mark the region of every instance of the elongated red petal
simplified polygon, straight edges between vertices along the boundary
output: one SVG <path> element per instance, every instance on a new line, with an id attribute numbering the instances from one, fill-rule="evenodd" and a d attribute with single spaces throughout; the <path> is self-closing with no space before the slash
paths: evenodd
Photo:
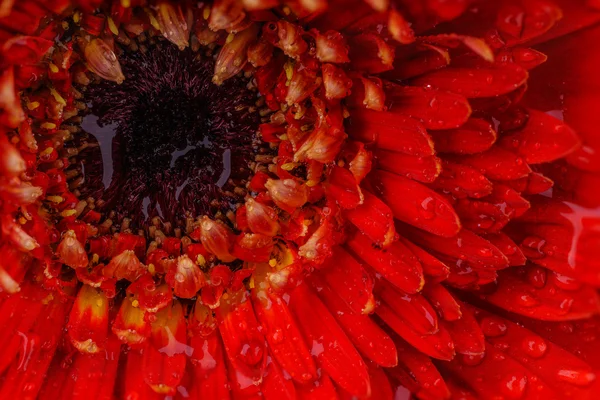
<path id="1" fill-rule="evenodd" d="M 441 172 L 438 178 L 429 186 L 445 193 L 450 194 L 458 199 L 467 197 L 476 198 L 480 198 L 491 194 L 493 187 L 492 182 L 485 177 L 481 172 L 471 167 L 443 159 Z"/>
<path id="2" fill-rule="evenodd" d="M 417 156 L 430 156 L 434 155 L 433 143 L 424 126 L 418 121 L 400 113 L 382 112 L 361 109 L 357 109 L 352 111 L 350 118 L 350 122 L 347 127 L 347 133 L 353 138 L 368 143 L 376 143 L 378 147 L 387 150 L 401 152 Z"/>
<path id="3" fill-rule="evenodd" d="M 154 392 L 161 394 L 174 394 L 182 379 L 185 371 L 187 357 L 192 354 L 193 349 L 187 345 L 186 321 L 182 305 L 179 301 L 175 300 L 172 305 L 163 309 L 156 314 L 156 318 L 152 323 L 152 328 L 150 340 L 144 351 L 142 362 L 142 371 L 145 382 L 151 387 Z"/>
<path id="4" fill-rule="evenodd" d="M 222 337 L 228 359 L 233 369 L 249 379 L 251 384 L 258 385 L 262 382 L 267 356 L 267 351 L 263 333 L 254 313 L 249 294 L 243 290 L 237 293 L 229 294 L 222 298 L 220 306 L 217 310 L 218 327 Z M 243 329 L 238 328 L 242 325 Z"/>
<path id="5" fill-rule="evenodd" d="M 357 315 L 364 314 L 369 314 L 373 312 L 375 305 L 375 299 L 372 293 L 373 283 L 371 278 L 358 260 L 341 247 L 339 246 L 334 249 L 329 262 L 326 262 L 319 274 L 325 284 L 340 296 L 351 310 Z"/>
<path id="6" fill-rule="evenodd" d="M 317 378 L 316 368 L 314 362 L 302 337 L 298 327 L 292 316 L 285 300 L 280 296 L 272 292 L 270 288 L 264 288 L 264 283 L 255 283 L 256 287 L 252 291 L 252 300 L 257 317 L 264 329 L 266 339 L 274 357 L 285 371 L 296 381 L 303 384 L 311 382 Z"/>
<path id="7" fill-rule="evenodd" d="M 412 80 L 410 84 L 421 86 L 430 87 L 463 95 L 468 98 L 491 97 L 509 93 L 516 89 L 527 81 L 528 73 L 525 69 L 515 65 L 507 65 L 506 67 L 494 68 L 465 68 L 451 67 L 432 72 Z"/>
<path id="8" fill-rule="evenodd" d="M 412 330 L 421 335 L 429 335 L 438 332 L 438 317 L 435 311 L 423 295 L 418 293 L 411 295 L 398 291 L 386 281 L 382 279 L 376 283 L 375 291 L 381 301 L 385 302 Z"/>
<path id="9" fill-rule="evenodd" d="M 461 260 L 475 267 L 500 269 L 508 267 L 508 260 L 504 254 L 490 242 L 477 235 L 469 230 L 463 229 L 454 237 L 450 238 L 441 238 L 431 234 L 412 228 L 407 228 L 409 231 L 408 237 L 417 243 L 433 251 L 437 254 L 444 255 L 452 259 Z"/>
<path id="10" fill-rule="evenodd" d="M 448 363 L 443 363 L 443 368 L 468 384 L 478 396 L 484 398 L 496 396 L 500 394 L 509 398 L 518 398 L 524 396 L 525 392 L 529 395 L 539 398 L 551 398 L 555 395 L 549 385 L 513 359 L 505 356 L 493 346 L 487 346 L 485 355 L 469 356 L 461 356 Z"/>
<path id="11" fill-rule="evenodd" d="M 497 180 L 512 180 L 521 178 L 526 176 L 532 171 L 523 158 L 512 152 L 506 150 L 498 146 L 494 146 L 488 151 L 474 155 L 464 157 L 460 158 L 460 162 L 478 169 L 489 178 Z"/>
<path id="12" fill-rule="evenodd" d="M 434 282 L 441 281 L 447 278 L 449 271 L 449 269 L 447 265 L 418 246 L 404 237 L 400 236 L 400 242 L 402 243 L 415 255 L 422 266 L 424 274 L 428 276 Z"/>
<path id="13" fill-rule="evenodd" d="M 70 339 L 72 343 L 79 351 L 92 354 L 100 351 L 106 344 L 108 333 L 108 314 L 109 306 L 107 297 L 102 291 L 91 287 L 87 285 L 83 285 L 79 291 L 69 317 L 69 321 L 67 327 Z"/>
<path id="14" fill-rule="evenodd" d="M 296 394 L 296 390 L 293 383 L 273 358 L 269 357 L 267 361 L 267 367 L 263 383 L 261 387 L 265 400 L 294 400 L 297 398 Z"/>
<path id="15" fill-rule="evenodd" d="M 396 234 L 392 212 L 387 204 L 378 197 L 368 192 L 364 192 L 364 200 L 362 204 L 355 208 L 346 212 L 346 217 L 363 233 L 379 246 L 388 247 L 396 237 Z"/>
<path id="16" fill-rule="evenodd" d="M 439 236 L 446 237 L 454 236 L 460 229 L 460 220 L 447 200 L 423 185 L 403 177 L 391 173 L 377 170 L 372 174 L 374 186 L 379 193 L 381 198 L 391 209 L 394 215 L 398 219 Z"/>
<path id="17" fill-rule="evenodd" d="M 442 326 L 436 333 L 424 336 L 417 333 L 396 313 L 394 309 L 385 303 L 381 303 L 376 310 L 376 314 L 392 329 L 400 336 L 418 350 L 431 357 L 443 360 L 450 360 L 455 356 L 454 344 L 447 330 Z"/>
<path id="18" fill-rule="evenodd" d="M 205 337 L 199 334 L 193 336 L 190 340 L 190 345 L 194 350 L 192 355 L 193 373 L 194 381 L 193 381 L 190 393 L 191 398 L 221 399 L 225 400 L 230 399 L 230 391 L 226 368 L 222 343 L 216 330 Z"/>
<path id="19" fill-rule="evenodd" d="M 392 376 L 400 381 L 406 387 L 416 394 L 421 398 L 442 399 L 446 399 L 450 397 L 450 392 L 445 383 L 445 379 L 441 375 L 432 362 L 431 359 L 414 348 L 400 338 L 395 338 L 395 343 L 399 350 L 399 365 L 387 372 Z"/>
<path id="20" fill-rule="evenodd" d="M 411 251 L 399 242 L 395 242 L 387 249 L 381 250 L 373 246 L 373 242 L 366 235 L 358 233 L 351 237 L 347 242 L 348 248 L 361 259 L 371 266 L 378 273 L 395 286 L 407 293 L 416 293 L 423 287 L 424 281 L 422 267 Z"/>
<path id="21" fill-rule="evenodd" d="M 440 159 L 434 156 L 423 157 L 421 156 L 412 156 L 392 151 L 380 150 L 376 152 L 377 162 L 377 166 L 382 170 L 394 173 L 412 179 L 422 182 L 432 182 L 437 178 L 440 173 L 442 168 Z"/>
<path id="22" fill-rule="evenodd" d="M 505 135 L 501 140 L 501 144 L 507 148 L 513 149 L 525 159 L 527 163 L 534 164 L 548 162 L 567 156 L 579 148 L 582 143 L 576 132 L 563 122 L 543 112 L 530 109 L 528 111 L 529 117 L 524 127 L 515 133 Z"/>
<path id="23" fill-rule="evenodd" d="M 600 299 L 593 288 L 579 284 L 572 287 L 566 286 L 556 279 L 546 279 L 544 274 L 541 280 L 533 270 L 516 267 L 508 269 L 499 274 L 493 291 L 479 295 L 485 300 L 497 306 L 513 312 L 537 319 L 552 321 L 564 321 L 587 318 L 600 312 Z M 543 267 L 539 273 L 544 273 Z"/>
<path id="24" fill-rule="evenodd" d="M 595 380 L 595 374 L 591 366 L 569 352 L 548 340 L 515 323 L 482 310 L 476 309 L 476 314 L 488 342 L 500 349 L 506 354 L 537 375 L 556 390 L 561 396 L 579 398 L 586 398 L 592 394 L 594 390 L 591 385 Z M 502 326 L 501 330 L 494 328 L 497 326 Z M 498 346 L 501 342 L 503 346 Z"/>
<path id="25" fill-rule="evenodd" d="M 390 337 L 377 325 L 368 316 L 357 314 L 335 293 L 334 289 L 329 286 L 320 279 L 312 277 L 312 283 L 319 296 L 358 350 L 368 358 L 383 367 L 392 367 L 396 365 L 398 359 L 395 346 Z"/>
<path id="26" fill-rule="evenodd" d="M 442 318 L 447 321 L 455 321 L 461 318 L 462 315 L 460 306 L 457 301 L 447 289 L 443 285 L 434 283 L 429 285 L 429 283 L 424 286 L 422 293 L 435 309 Z"/>
<path id="27" fill-rule="evenodd" d="M 462 315 L 460 319 L 443 323 L 452 338 L 455 345 L 456 352 L 463 355 L 472 356 L 481 355 L 485 353 L 486 346 L 483 333 L 473 314 L 473 310 L 468 306 L 461 302 L 460 304 Z"/>
<path id="28" fill-rule="evenodd" d="M 461 95 L 442 91 L 427 89 L 419 87 L 411 87 L 395 85 L 387 89 L 387 94 L 388 100 L 392 105 L 388 111 L 407 115 L 421 121 L 427 129 L 450 129 L 459 127 L 467 121 L 471 114 L 471 108 L 466 98 Z"/>
<path id="29" fill-rule="evenodd" d="M 477 118 L 471 118 L 464 124 L 458 128 L 447 130 L 432 131 L 430 134 L 435 144 L 436 151 L 442 153 L 469 154 L 476 154 L 487 150 L 496 142 L 497 134 L 491 123 L 483 119 Z"/>
<path id="30" fill-rule="evenodd" d="M 352 394 L 358 396 L 369 396 L 371 391 L 368 373 L 364 362 L 352 344 L 329 311 L 306 284 L 301 284 L 291 293 L 289 306 L 297 319 L 306 341 L 311 347 L 311 352 L 317 359 L 319 364 L 332 378 L 336 383 Z"/>

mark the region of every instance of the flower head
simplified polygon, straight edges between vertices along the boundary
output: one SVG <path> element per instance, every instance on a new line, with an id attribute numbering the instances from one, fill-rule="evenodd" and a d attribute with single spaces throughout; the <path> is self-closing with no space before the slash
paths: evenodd
<path id="1" fill-rule="evenodd" d="M 600 9 L 596 1 L 526 0 L 489 2 L 474 0 L 218 0 L 207 2 L 160 0 L 26 0 L 0 2 L 0 319 L 4 344 L 0 357 L 0 398 L 152 398 L 383 399 L 412 395 L 420 399 L 475 398 L 594 398 L 597 393 L 600 269 L 595 258 L 600 222 L 599 171 L 598 99 L 600 56 L 592 48 L 600 36 Z"/>

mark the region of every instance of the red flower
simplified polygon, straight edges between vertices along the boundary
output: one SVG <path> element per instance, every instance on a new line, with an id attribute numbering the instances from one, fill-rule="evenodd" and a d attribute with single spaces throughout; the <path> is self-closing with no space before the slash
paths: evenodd
<path id="1" fill-rule="evenodd" d="M 489 2 L 473 0 L 217 0 L 210 2 L 155 0 L 0 0 L 0 339 L 0 398 L 39 399 L 99 398 L 283 399 L 500 398 L 594 398 L 599 395 L 600 271 L 595 255 L 600 229 L 600 137 L 597 133 L 600 53 L 593 49 L 600 36 L 600 7 L 596 0 L 522 0 Z"/>

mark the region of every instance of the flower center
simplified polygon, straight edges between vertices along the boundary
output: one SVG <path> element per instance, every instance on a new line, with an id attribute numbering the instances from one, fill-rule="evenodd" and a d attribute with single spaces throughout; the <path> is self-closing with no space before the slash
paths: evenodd
<path id="1" fill-rule="evenodd" d="M 211 82 L 214 71 L 213 56 L 193 52 L 189 48 L 182 51 L 169 42 L 161 40 L 140 50 L 125 50 L 118 56 L 126 79 L 120 84 L 106 80 L 89 85 L 83 96 L 90 112 L 83 119 L 81 126 L 89 135 L 90 148 L 81 154 L 86 178 L 81 194 L 96 199 L 100 212 L 114 211 L 117 221 L 129 217 L 134 224 L 141 225 L 157 216 L 175 226 L 181 226 L 185 218 L 230 211 L 236 203 L 243 202 L 245 184 L 251 173 L 249 165 L 253 160 L 259 145 L 254 135 L 261 118 L 255 110 L 256 93 L 248 88 L 248 81 L 242 77 L 233 78 L 218 86 Z"/>

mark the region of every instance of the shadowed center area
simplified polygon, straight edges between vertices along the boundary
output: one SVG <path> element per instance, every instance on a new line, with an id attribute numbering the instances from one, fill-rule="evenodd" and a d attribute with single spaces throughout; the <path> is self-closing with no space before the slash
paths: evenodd
<path id="1" fill-rule="evenodd" d="M 225 212 L 241 199 L 233 189 L 243 187 L 250 174 L 248 166 L 255 154 L 255 134 L 260 118 L 257 112 L 251 112 L 256 100 L 256 93 L 247 88 L 248 80 L 237 77 L 219 86 L 212 83 L 214 64 L 212 57 L 195 53 L 188 49 L 181 51 L 169 43 L 159 42 L 143 51 L 125 50 L 119 57 L 126 79 L 121 85 L 106 80 L 88 86 L 84 96 L 90 112 L 84 119 L 81 126 L 90 135 L 90 150 L 93 154 L 84 157 L 85 183 L 82 193 L 97 200 L 100 212 L 114 211 L 117 218 L 131 218 L 134 223 L 143 223 L 156 216 L 178 225 L 178 221 L 186 217 Z"/>

